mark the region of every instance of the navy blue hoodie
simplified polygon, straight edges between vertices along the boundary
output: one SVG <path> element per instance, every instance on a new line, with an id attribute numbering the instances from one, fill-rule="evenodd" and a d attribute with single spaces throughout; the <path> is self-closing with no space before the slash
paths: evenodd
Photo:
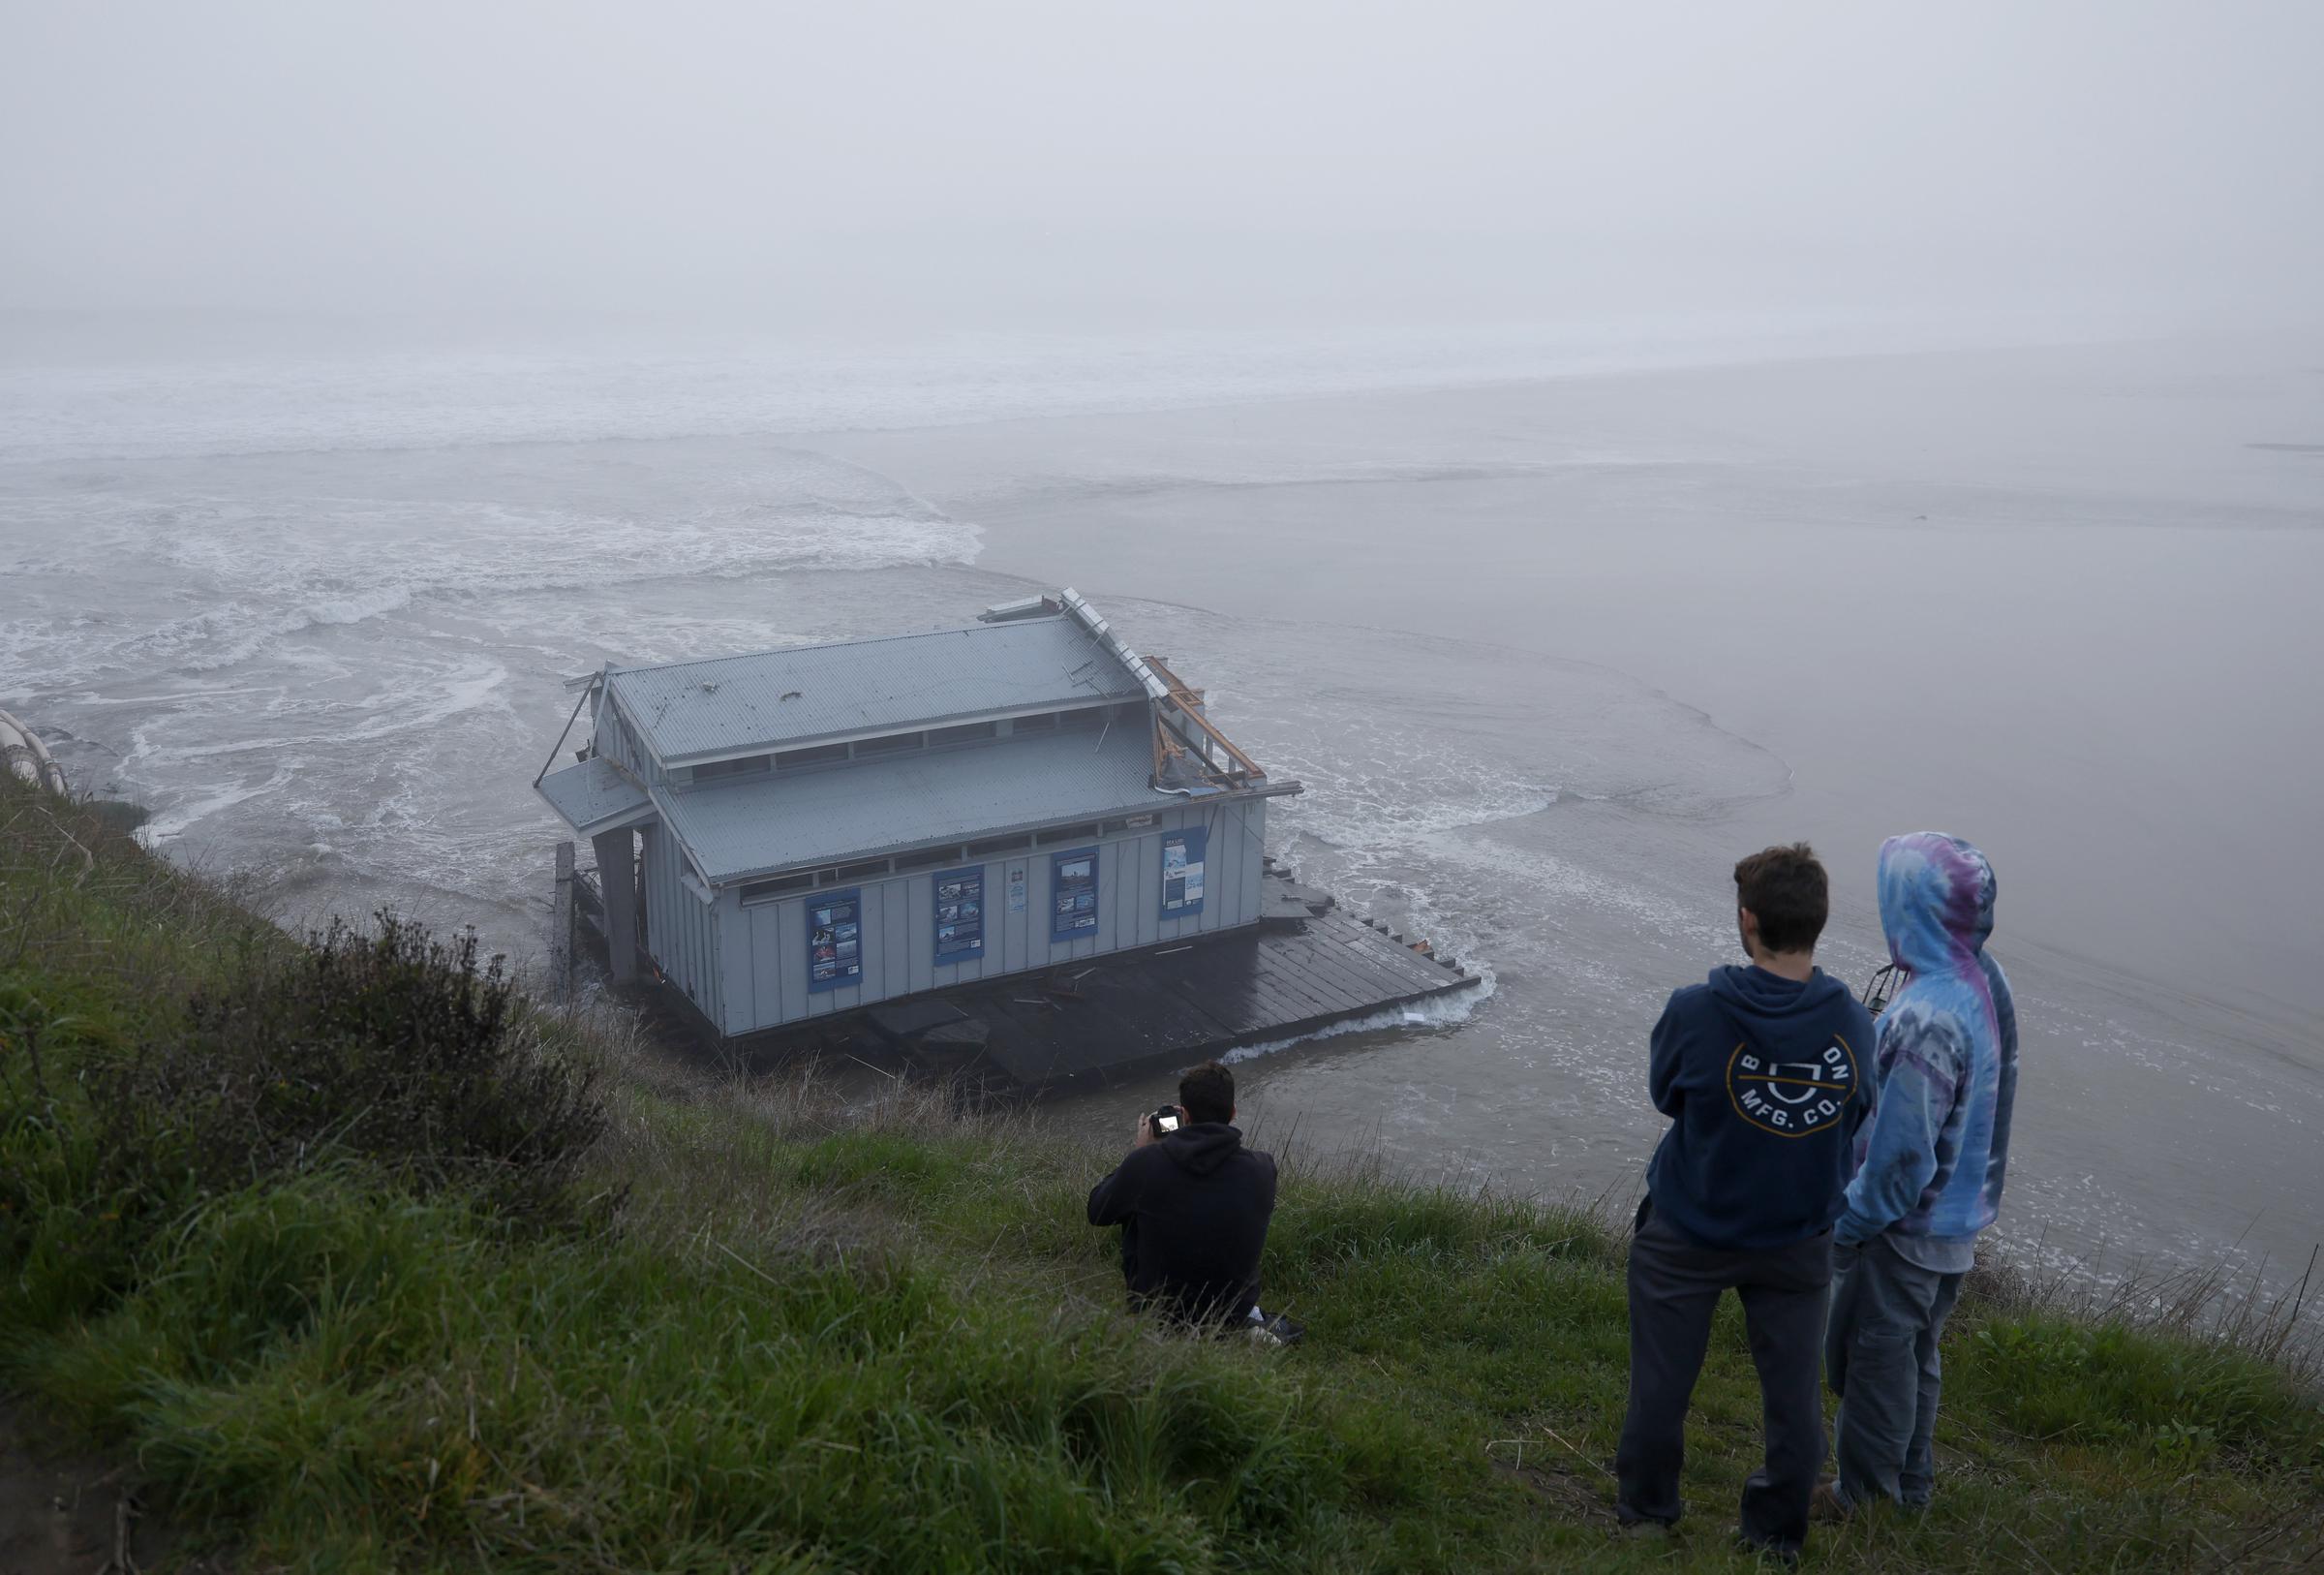
<path id="1" fill-rule="evenodd" d="M 1650 1093 L 1657 1110 L 1674 1119 L 1650 1162 L 1648 1189 L 1656 1213 L 1704 1248 L 1756 1251 L 1789 1246 L 1829 1228 L 1842 1211 L 1855 1129 L 1873 1107 L 1872 1020 L 1846 987 L 1818 969 L 1806 982 L 1789 980 L 1752 965 L 1712 970 L 1707 982 L 1674 991 L 1651 1037 Z"/>

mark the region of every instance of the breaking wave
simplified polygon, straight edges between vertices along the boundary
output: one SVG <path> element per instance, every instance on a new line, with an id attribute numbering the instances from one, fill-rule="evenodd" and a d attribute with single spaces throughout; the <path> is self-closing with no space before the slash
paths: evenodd
<path id="1" fill-rule="evenodd" d="M 857 571 L 974 562 L 983 535 L 876 473 L 815 453 L 731 443 L 707 453 L 646 444 L 334 456 L 326 467 L 242 460 L 125 464 L 101 477 L 20 469 L 0 479 L 0 572 L 12 585 L 11 629 L 0 658 L 0 691 L 80 686 L 107 675 L 204 674 L 237 666 L 305 633 L 433 607 L 485 618 L 517 598 L 690 577 L 735 580 L 792 571 Z"/>

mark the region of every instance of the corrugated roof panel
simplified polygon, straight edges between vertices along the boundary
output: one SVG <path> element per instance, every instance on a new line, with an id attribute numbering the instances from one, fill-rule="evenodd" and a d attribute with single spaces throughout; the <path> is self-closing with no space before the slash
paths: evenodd
<path id="1" fill-rule="evenodd" d="M 597 829 L 611 829 L 615 824 L 647 809 L 651 803 L 646 790 L 610 759 L 599 757 L 542 777 L 536 788 L 578 834 L 587 835 Z"/>
<path id="2" fill-rule="evenodd" d="M 672 791 L 658 795 L 672 826 L 711 880 L 724 882 L 781 869 L 842 862 L 933 843 L 959 841 L 1052 822 L 1150 811 L 1175 801 L 1150 788 L 1151 740 L 1144 724 L 1097 732 L 1073 731 L 1006 739 L 967 749 L 930 752 L 833 768 Z"/>
<path id="3" fill-rule="evenodd" d="M 1144 693 L 1136 677 L 1074 619 L 1061 617 L 792 649 L 613 672 L 608 684 L 665 764 L 763 748 L 793 748 L 823 738 L 929 726 L 1003 712 L 1140 699 Z"/>

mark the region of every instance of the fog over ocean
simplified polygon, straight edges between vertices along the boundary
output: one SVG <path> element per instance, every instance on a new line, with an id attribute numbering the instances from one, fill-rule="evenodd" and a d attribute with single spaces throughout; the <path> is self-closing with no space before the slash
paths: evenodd
<path id="1" fill-rule="evenodd" d="M 191 864 L 248 872 L 288 923 L 391 905 L 536 957 L 558 823 L 529 788 L 571 704 L 559 682 L 590 667 L 950 625 L 1031 586 L 1074 585 L 1213 696 L 1214 715 L 1271 770 L 1308 785 L 1269 821 L 1278 855 L 1343 898 L 1485 969 L 1490 989 L 1455 1014 L 1279 1049 L 1244 1063 L 1246 1114 L 1323 1145 L 1376 1143 L 1418 1170 L 1557 1196 L 1634 1188 L 1660 1125 L 1643 1099 L 1645 1035 L 1668 989 L 1736 956 L 1728 866 L 1768 841 L 1815 841 L 1839 883 L 1826 964 L 1858 985 L 1880 961 L 1870 870 L 1881 835 L 1936 827 L 1978 841 L 2000 874 L 1998 954 L 2018 988 L 2026 1067 L 2003 1235 L 2020 1254 L 2304 1259 L 2324 1227 L 2324 976 L 2315 970 L 2324 852 L 2309 809 L 2324 756 L 2324 341 L 2292 337 L 2124 342 L 1829 315 L 1323 332 L 804 338 L 537 323 L 482 336 L 451 325 L 22 316 L 0 343 L 0 702 L 41 727 L 78 787 L 149 804 L 154 846 Z M 1052 1110 L 1095 1136 L 1126 1128 L 1136 1091 Z"/>

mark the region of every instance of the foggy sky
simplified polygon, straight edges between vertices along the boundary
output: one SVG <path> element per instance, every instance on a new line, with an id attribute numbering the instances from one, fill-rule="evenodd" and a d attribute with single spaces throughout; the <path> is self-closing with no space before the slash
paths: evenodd
<path id="1" fill-rule="evenodd" d="M 1323 304 L 1421 311 L 1844 304 L 2150 305 L 2313 318 L 2313 281 L 2324 276 L 2324 4 L 1715 5 L 986 3 L 753 5 L 429 3 L 87 4 L 0 0 L 0 306 L 782 308 L 979 310 L 1053 306 L 1192 315 Z"/>

